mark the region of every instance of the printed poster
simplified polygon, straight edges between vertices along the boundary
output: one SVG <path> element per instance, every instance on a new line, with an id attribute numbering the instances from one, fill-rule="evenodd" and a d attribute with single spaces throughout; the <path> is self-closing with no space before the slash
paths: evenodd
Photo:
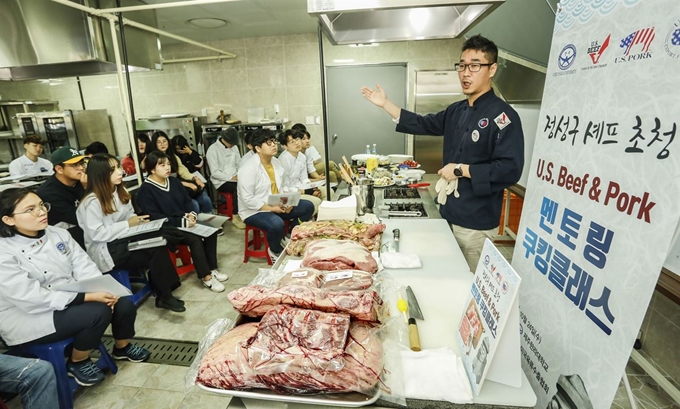
<path id="1" fill-rule="evenodd" d="M 502 334 L 512 344 L 512 340 L 504 334 L 517 336 L 517 319 L 513 320 L 515 334 L 509 334 L 514 329 L 509 326 L 506 332 L 504 328 L 514 309 L 516 314 L 517 306 L 515 302 L 521 280 L 506 260 L 495 247 L 490 240 L 486 239 L 475 275 L 464 313 L 460 320 L 456 337 L 462 356 L 462 361 L 474 393 L 478 394 L 492 366 L 500 368 L 501 375 L 516 372 L 515 379 L 505 383 L 517 382 L 516 387 L 521 386 L 521 374 L 519 367 L 519 352 L 516 345 L 502 356 L 495 356 L 497 350 L 508 351 L 501 346 Z"/>
<path id="2" fill-rule="evenodd" d="M 610 409 L 680 217 L 680 106 L 677 92 L 680 67 L 680 11 L 677 0 L 563 0 L 558 8 L 535 144 L 519 232 L 512 265 L 524 281 L 519 294 L 522 366 L 538 398 L 536 408 L 568 407 Z"/>

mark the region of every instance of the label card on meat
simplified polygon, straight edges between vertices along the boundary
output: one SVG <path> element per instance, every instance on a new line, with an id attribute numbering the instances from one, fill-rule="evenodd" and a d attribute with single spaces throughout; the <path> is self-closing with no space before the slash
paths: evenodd
<path id="1" fill-rule="evenodd" d="M 298 278 L 307 277 L 308 273 L 308 271 L 301 271 L 297 272 L 293 272 L 291 275 L 292 278 Z"/>
<path id="2" fill-rule="evenodd" d="M 330 273 L 325 275 L 324 281 L 328 282 L 343 279 L 352 278 L 353 276 L 353 272 L 351 271 L 341 271 L 343 272 Z"/>
<path id="3" fill-rule="evenodd" d="M 474 393 L 478 395 L 485 379 L 519 388 L 522 383 L 522 371 L 520 357 L 520 332 L 518 294 L 521 279 L 507 261 L 494 246 L 490 240 L 486 239 L 468 298 L 466 302 L 467 307 L 459 322 L 456 337 L 463 363 Z"/>

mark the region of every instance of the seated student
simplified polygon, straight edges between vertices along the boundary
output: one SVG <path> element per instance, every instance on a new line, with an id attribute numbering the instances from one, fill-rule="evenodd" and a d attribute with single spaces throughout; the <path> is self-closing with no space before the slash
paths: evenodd
<path id="1" fill-rule="evenodd" d="M 135 138 L 137 146 L 137 155 L 140 165 L 143 165 L 143 160 L 147 149 L 147 145 L 150 144 L 150 140 L 147 134 L 143 132 L 138 132 Z M 122 159 L 121 164 L 124 170 L 126 175 L 131 175 L 136 173 L 136 169 L 134 160 L 131 152 Z"/>
<path id="2" fill-rule="evenodd" d="M 284 169 L 279 160 L 273 156 L 277 153 L 277 144 L 273 132 L 267 129 L 258 129 L 253 134 L 251 143 L 256 153 L 238 172 L 239 214 L 247 225 L 251 225 L 265 231 L 269 247 L 268 252 L 274 263 L 284 249 L 281 242 L 288 232 L 284 231 L 284 220 L 291 220 L 290 229 L 300 221 L 307 221 L 311 219 L 314 211 L 314 205 L 306 200 L 301 200 L 297 206 L 269 206 L 267 202 L 270 195 L 280 193 L 283 187 Z"/>
<path id="3" fill-rule="evenodd" d="M 137 203 L 144 213 L 148 214 L 152 220 L 168 218 L 169 223 L 177 227 L 192 227 L 196 222 L 196 218 L 189 196 L 179 180 L 170 176 L 171 172 L 170 160 L 165 153 L 155 151 L 148 154 L 145 159 L 145 167 L 150 174 L 140 187 L 137 196 Z M 202 280 L 204 286 L 215 292 L 221 292 L 226 289 L 221 282 L 228 280 L 228 275 L 217 270 L 217 232 L 205 238 L 186 231 L 180 231 L 183 236 L 181 243 L 189 246 L 198 277 Z"/>
<path id="4" fill-rule="evenodd" d="M 244 141 L 246 145 L 247 149 L 247 150 L 243 155 L 239 164 L 239 170 L 243 165 L 243 164 L 247 162 L 251 157 L 255 156 L 251 142 L 252 138 L 253 132 L 248 132 L 245 134 Z"/>
<path id="5" fill-rule="evenodd" d="M 45 141 L 38 136 L 33 134 L 27 136 L 23 139 L 23 143 L 25 150 L 25 154 L 11 162 L 9 168 L 10 176 L 29 175 L 43 173 L 48 175 L 53 173 L 52 167 L 52 163 L 46 159 L 39 156 L 43 153 Z"/>
<path id="6" fill-rule="evenodd" d="M 24 409 L 59 409 L 59 405 L 56 379 L 54 371 L 52 366 L 49 362 L 33 358 L 26 358 L 4 354 L 0 354 L 0 393 L 21 394 L 22 405 Z"/>
<path id="7" fill-rule="evenodd" d="M 91 144 L 87 146 L 84 152 L 84 156 L 88 158 L 91 157 L 96 154 L 100 153 L 104 153 L 108 154 L 109 153 L 108 149 L 104 143 L 97 141 L 96 141 L 91 143 Z"/>
<path id="8" fill-rule="evenodd" d="M 0 197 L 0 268 L 0 335 L 10 346 L 28 343 L 44 344 L 60 341 L 70 337 L 74 338 L 72 353 L 67 362 L 67 371 L 81 386 L 91 386 L 104 380 L 104 374 L 89 358 L 90 351 L 98 347 L 105 330 L 111 324 L 115 343 L 112 353 L 114 359 L 127 359 L 133 362 L 144 362 L 150 355 L 149 351 L 130 342 L 135 333 L 136 309 L 130 300 L 104 292 L 76 293 L 55 289 L 60 285 L 102 275 L 95 264 L 77 244 L 66 230 L 48 225 L 48 213 L 50 206 L 28 188 L 5 190 Z"/>
<path id="9" fill-rule="evenodd" d="M 311 188 L 303 189 L 303 185 L 309 185 L 310 183 L 307 172 L 307 161 L 305 155 L 300 152 L 301 144 L 302 132 L 288 129 L 283 132 L 279 135 L 279 143 L 287 149 L 280 154 L 278 158 L 284 169 L 283 188 L 283 192 L 292 192 L 299 191 L 304 199 L 313 203 L 315 207 L 315 215 L 318 210 L 318 207 L 326 196 L 317 188 Z"/>
<path id="10" fill-rule="evenodd" d="M 220 138 L 208 148 L 206 156 L 210 172 L 210 179 L 213 185 L 220 192 L 232 193 L 234 213 L 238 212 L 237 175 L 241 158 L 238 148 L 239 138 L 238 131 L 233 127 L 221 132 Z M 238 214 L 234 214 L 232 221 L 235 227 L 241 229 L 245 229 L 245 225 Z"/>
<path id="11" fill-rule="evenodd" d="M 325 164 L 320 154 L 316 148 L 311 145 L 311 135 L 303 124 L 299 123 L 294 125 L 291 129 L 302 131 L 304 134 L 302 140 L 302 148 L 301 152 L 306 155 L 308 163 L 308 171 L 311 179 L 316 180 L 324 179 L 326 175 L 326 171 Z M 328 173 L 328 181 L 331 183 L 337 183 L 340 177 L 340 171 L 335 162 L 331 161 L 329 163 L 330 170 Z"/>
<path id="12" fill-rule="evenodd" d="M 37 193 L 42 199 L 51 204 L 52 208 L 49 224 L 67 229 L 83 250 L 85 248 L 82 228 L 78 225 L 76 214 L 77 205 L 84 195 L 84 187 L 86 180 L 84 157 L 76 149 L 68 147 L 61 147 L 51 153 L 51 159 L 56 173 L 49 178 L 37 189 Z"/>
<path id="13" fill-rule="evenodd" d="M 203 157 L 196 151 L 191 148 L 186 138 L 182 135 L 176 135 L 172 138 L 171 143 L 174 148 L 176 154 L 182 163 L 190 173 L 198 172 L 204 165 Z"/>
<path id="14" fill-rule="evenodd" d="M 77 216 L 79 224 L 83 230 L 87 253 L 101 271 L 106 272 L 116 269 L 134 270 L 144 268 L 149 268 L 149 280 L 156 297 L 155 304 L 157 308 L 163 308 L 178 312 L 185 312 L 184 302 L 174 297 L 171 292 L 180 285 L 179 278 L 165 246 L 122 252 L 114 241 L 128 232 L 129 228 L 148 221 L 148 216 L 136 216 L 132 205 L 130 193 L 122 185 L 123 172 L 118 159 L 109 154 L 96 154 L 89 160 L 87 171 L 89 184 L 84 196 L 77 210 Z"/>
<path id="15" fill-rule="evenodd" d="M 147 152 L 155 151 L 159 151 L 166 154 L 170 161 L 172 171 L 172 175 L 178 178 L 186 189 L 191 199 L 193 211 L 197 213 L 212 213 L 213 207 L 212 203 L 205 190 L 205 184 L 201 179 L 191 174 L 174 152 L 175 150 L 171 145 L 170 140 L 165 132 L 161 131 L 155 131 L 152 136 L 152 141 L 151 148 Z"/>

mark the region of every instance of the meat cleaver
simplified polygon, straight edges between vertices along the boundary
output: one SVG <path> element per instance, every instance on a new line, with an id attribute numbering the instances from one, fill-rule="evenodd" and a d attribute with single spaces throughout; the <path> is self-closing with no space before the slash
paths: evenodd
<path id="1" fill-rule="evenodd" d="M 416 319 L 425 320 L 414 293 L 409 285 L 406 290 L 408 305 L 408 311 L 409 317 L 408 321 L 409 327 L 409 338 L 411 350 L 416 351 L 421 351 L 420 341 L 419 336 L 418 327 L 417 329 Z"/>

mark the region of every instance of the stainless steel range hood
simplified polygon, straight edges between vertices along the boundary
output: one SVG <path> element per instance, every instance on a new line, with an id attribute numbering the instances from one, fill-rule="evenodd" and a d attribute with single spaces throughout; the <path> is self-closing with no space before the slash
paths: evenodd
<path id="1" fill-rule="evenodd" d="M 358 44 L 410 40 L 456 38 L 503 3 L 506 0 L 307 0 L 309 15 L 317 15 L 333 44 Z"/>
<path id="2" fill-rule="evenodd" d="M 0 80 L 16 80 L 39 79 L 80 76 L 112 73 L 116 72 L 111 34 L 107 20 L 90 16 L 86 13 L 48 0 L 2 0 L 0 11 Z M 149 70 L 161 63 L 158 35 L 127 26 L 125 32 L 130 71 Z M 157 26 L 155 11 L 141 11 L 127 14 L 126 18 L 155 27 Z M 97 8 L 116 7 L 116 0 L 78 0 L 74 2 Z M 145 4 L 136 0 L 124 0 L 122 6 Z"/>

